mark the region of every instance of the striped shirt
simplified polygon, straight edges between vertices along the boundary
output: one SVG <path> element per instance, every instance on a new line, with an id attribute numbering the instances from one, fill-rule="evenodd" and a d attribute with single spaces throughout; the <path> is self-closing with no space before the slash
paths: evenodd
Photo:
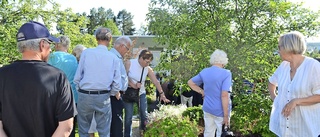
<path id="1" fill-rule="evenodd" d="M 273 103 L 269 126 L 270 130 L 280 137 L 318 137 L 320 134 L 320 103 L 312 105 L 304 106 L 296 106 L 292 111 L 289 117 L 284 117 L 281 112 L 285 105 L 293 99 L 297 98 L 301 98 L 310 97 L 310 96 L 320 94 L 320 63 L 312 58 L 305 57 L 304 61 L 298 68 L 292 81 L 290 79 L 290 63 L 286 61 L 283 61 L 272 76 L 269 78 L 269 82 L 277 86 L 278 86 L 278 94 L 275 99 Z"/>

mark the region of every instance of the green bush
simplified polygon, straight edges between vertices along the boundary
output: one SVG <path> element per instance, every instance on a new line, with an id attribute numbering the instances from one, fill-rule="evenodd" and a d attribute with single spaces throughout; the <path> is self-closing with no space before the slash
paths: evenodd
<path id="1" fill-rule="evenodd" d="M 196 121 L 194 122 L 198 123 L 199 126 L 204 126 L 203 117 L 203 113 L 202 106 L 196 106 L 192 107 L 188 107 L 182 114 L 183 117 L 189 117 L 191 121 Z"/>
<path id="2" fill-rule="evenodd" d="M 134 103 L 133 112 L 134 116 L 135 115 L 139 114 L 139 108 L 137 103 Z"/>
<path id="3" fill-rule="evenodd" d="M 269 95 L 266 95 L 262 93 L 242 94 L 241 93 L 235 95 L 233 102 L 235 105 L 232 111 L 231 121 L 231 128 L 235 131 L 239 131 L 243 134 L 257 133 L 263 135 L 261 136 L 266 136 L 271 137 L 276 136 L 268 129 L 269 123 L 269 118 L 271 111 L 271 102 L 269 98 Z"/>
<path id="4" fill-rule="evenodd" d="M 152 104 L 155 100 L 153 99 L 155 98 L 153 94 L 151 95 L 146 95 L 147 102 L 148 104 Z"/>
<path id="5" fill-rule="evenodd" d="M 167 117 L 153 122 L 147 125 L 147 129 L 144 134 L 145 137 L 194 137 L 198 136 L 198 132 L 197 125 L 193 122 L 192 122 L 187 118 L 183 118 L 180 116 L 175 116 L 171 117 Z"/>

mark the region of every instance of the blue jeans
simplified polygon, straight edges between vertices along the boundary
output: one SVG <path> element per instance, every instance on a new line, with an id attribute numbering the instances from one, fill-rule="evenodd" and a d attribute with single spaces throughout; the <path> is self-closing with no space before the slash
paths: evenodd
<path id="1" fill-rule="evenodd" d="M 110 136 L 110 132 L 111 116 L 112 116 L 111 112 L 110 93 L 104 94 L 88 94 L 80 93 L 79 91 L 78 97 L 78 101 L 77 106 L 78 114 L 77 118 L 78 122 L 79 136 L 82 137 L 88 137 L 89 135 L 88 133 L 93 116 L 93 113 L 95 113 L 95 119 L 97 123 L 97 127 L 96 128 L 99 134 L 99 137 L 108 137 Z"/>
<path id="2" fill-rule="evenodd" d="M 131 137 L 132 133 L 132 125 L 133 109 L 134 103 L 130 102 L 124 102 L 125 112 L 125 124 L 124 137 Z M 141 94 L 140 96 L 139 105 L 138 103 L 139 108 L 140 124 L 140 130 L 145 130 L 147 122 L 147 103 L 146 94 Z"/>

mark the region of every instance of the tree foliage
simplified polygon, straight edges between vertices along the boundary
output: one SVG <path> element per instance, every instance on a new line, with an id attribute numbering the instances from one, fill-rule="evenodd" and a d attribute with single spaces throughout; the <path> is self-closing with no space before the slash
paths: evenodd
<path id="1" fill-rule="evenodd" d="M 115 21 L 115 16 L 112 10 L 110 9 L 107 10 L 102 7 L 96 9 L 92 8 L 89 15 L 86 13 L 75 13 L 70 9 L 61 10 L 60 5 L 51 0 L 48 1 L 44 0 L 8 0 L 0 2 L 0 47 L 0 64 L 7 64 L 15 60 L 20 59 L 21 56 L 18 52 L 16 46 L 16 34 L 20 26 L 25 23 L 29 21 L 34 20 L 43 23 L 49 29 L 51 33 L 56 36 L 65 35 L 69 37 L 71 41 L 71 46 L 69 52 L 78 44 L 81 44 L 87 47 L 93 47 L 97 44 L 95 39 L 93 35 L 94 30 L 98 27 L 106 27 L 111 29 L 114 35 L 121 35 L 121 34 Z M 131 21 L 131 27 L 133 26 L 131 13 L 125 12 L 124 14 L 126 18 L 125 23 L 126 21 L 129 27 Z"/>
<path id="2" fill-rule="evenodd" d="M 229 62 L 226 69 L 230 69 L 233 75 L 233 92 L 236 99 L 234 103 L 238 105 L 233 109 L 235 118 L 233 118 L 234 128 L 246 132 L 250 131 L 267 134 L 271 134 L 267 127 L 269 115 L 261 115 L 261 111 L 268 113 L 271 111 L 271 102 L 268 97 L 267 86 L 267 79 L 273 73 L 280 62 L 279 57 L 274 54 L 277 49 L 277 38 L 283 33 L 294 30 L 300 31 L 307 36 L 311 36 L 320 30 L 319 19 L 319 12 L 315 12 L 304 8 L 300 5 L 280 0 L 194 0 L 190 1 L 180 0 L 152 0 L 149 9 L 147 16 L 149 32 L 158 36 L 157 41 L 161 44 L 168 44 L 168 49 L 162 54 L 158 70 L 171 70 L 171 77 L 175 78 L 180 81 L 185 82 L 204 68 L 209 66 L 209 57 L 215 49 L 222 49 L 228 54 Z M 242 93 L 244 89 L 243 82 L 246 79 L 255 84 L 255 89 L 250 99 L 242 100 L 248 96 Z M 244 111 L 249 111 L 253 115 L 241 115 Z M 244 106 L 256 106 L 251 110 L 247 110 Z M 180 53 L 172 56 L 174 51 Z M 260 102 L 253 101 L 258 98 Z M 176 59 L 182 57 L 182 61 Z M 186 73 L 189 77 L 183 77 Z M 264 123 L 266 126 L 261 127 Z"/>
<path id="3" fill-rule="evenodd" d="M 31 20 L 37 20 L 44 23 L 49 29 L 52 28 L 52 24 L 54 20 L 50 17 L 57 12 L 57 8 L 47 9 L 43 9 L 48 1 L 44 0 L 34 0 L 16 1 L 12 1 L 8 0 L 1 3 L 0 8 L 0 39 L 0 64 L 7 64 L 11 62 L 20 58 L 20 55 L 17 50 L 16 45 L 16 34 L 19 28 L 22 24 Z M 56 3 L 52 2 L 51 4 L 55 7 Z"/>
<path id="4" fill-rule="evenodd" d="M 117 15 L 116 19 L 116 23 L 119 29 L 122 31 L 123 35 L 133 35 L 135 31 L 134 25 L 132 19 L 133 19 L 133 15 L 125 10 L 121 10 Z"/>
<path id="5" fill-rule="evenodd" d="M 81 44 L 87 47 L 93 47 L 96 45 L 96 41 L 92 34 L 85 33 L 85 29 L 89 21 L 86 17 L 87 16 L 84 16 L 73 13 L 71 9 L 67 9 L 63 11 L 59 11 L 57 15 L 57 30 L 59 30 L 59 34 L 56 35 L 65 35 L 69 37 L 71 41 L 71 45 L 69 49 L 69 52 L 71 52 L 74 47 L 78 44 Z"/>
<path id="6" fill-rule="evenodd" d="M 99 9 L 92 8 L 90 11 L 90 15 L 89 13 L 88 17 L 90 21 L 88 25 L 88 32 L 89 34 L 93 34 L 95 30 L 97 27 L 105 25 L 106 21 L 109 20 L 113 20 L 115 16 L 113 12 L 110 8 L 107 10 L 105 8 L 101 7 L 97 8 Z"/>

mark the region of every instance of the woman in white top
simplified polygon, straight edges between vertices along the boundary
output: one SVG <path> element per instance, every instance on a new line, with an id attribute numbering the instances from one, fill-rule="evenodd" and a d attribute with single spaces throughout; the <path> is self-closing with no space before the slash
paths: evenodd
<path id="1" fill-rule="evenodd" d="M 139 104 L 140 128 L 141 131 L 145 130 L 146 125 L 147 121 L 147 103 L 145 85 L 145 81 L 147 76 L 149 77 L 152 83 L 156 86 L 157 90 L 158 92 L 159 90 L 160 100 L 161 100 L 165 102 L 169 102 L 169 101 L 165 96 L 162 89 L 160 84 L 155 75 L 153 70 L 149 65 L 150 63 L 153 59 L 153 54 L 148 50 L 142 50 L 139 55 L 138 59 L 132 59 L 130 60 L 125 62 L 125 66 L 127 71 L 129 82 L 129 87 L 136 89 L 140 88 L 139 97 L 140 95 Z M 133 107 L 134 103 L 132 102 L 125 102 L 124 100 L 125 114 L 125 128 L 124 137 L 131 137 L 132 130 L 132 126 Z M 143 74 L 141 82 L 139 83 L 141 77 L 142 71 L 143 69 Z"/>
<path id="2" fill-rule="evenodd" d="M 294 31 L 280 36 L 278 45 L 280 57 L 283 61 L 270 78 L 268 88 L 273 103 L 269 127 L 272 132 L 281 137 L 289 137 L 293 136 L 298 137 L 318 137 L 320 133 L 320 63 L 314 59 L 303 55 L 306 50 L 306 42 L 302 33 Z M 278 87 L 278 91 L 276 94 L 276 87 Z"/>

